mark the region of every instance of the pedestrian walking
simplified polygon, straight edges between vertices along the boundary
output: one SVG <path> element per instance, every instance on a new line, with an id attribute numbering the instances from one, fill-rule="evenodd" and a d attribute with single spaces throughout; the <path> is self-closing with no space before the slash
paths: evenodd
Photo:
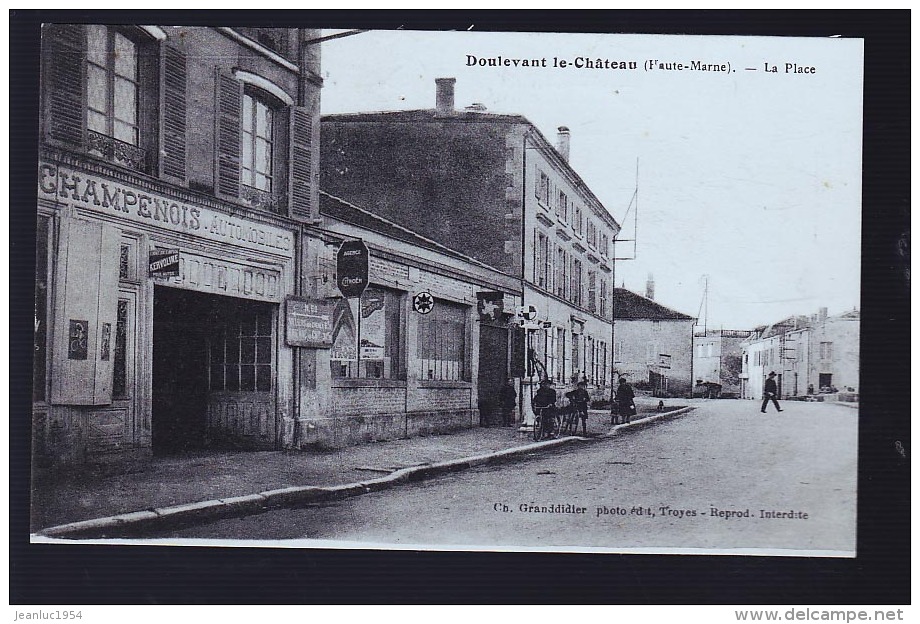
<path id="1" fill-rule="evenodd" d="M 617 406 L 617 423 L 629 423 L 632 416 L 636 414 L 636 409 L 634 401 L 634 393 L 632 388 L 622 376 L 619 380 L 616 392 L 615 399 Z"/>
<path id="2" fill-rule="evenodd" d="M 516 401 L 517 393 L 514 386 L 514 382 L 512 378 L 508 378 L 502 388 L 500 396 L 500 403 L 502 411 L 503 422 L 503 426 L 507 427 L 514 425 L 514 411 L 516 407 Z"/>
<path id="3" fill-rule="evenodd" d="M 763 400 L 761 408 L 761 413 L 766 413 L 768 402 L 772 401 L 777 411 L 778 412 L 782 412 L 777 400 L 778 389 L 775 379 L 776 373 L 771 371 L 769 374 L 767 379 L 764 384 L 764 389 Z"/>

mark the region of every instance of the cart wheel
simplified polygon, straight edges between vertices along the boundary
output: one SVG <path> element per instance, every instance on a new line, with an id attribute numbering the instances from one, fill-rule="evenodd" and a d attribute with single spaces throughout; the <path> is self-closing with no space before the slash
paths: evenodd
<path id="1" fill-rule="evenodd" d="M 533 439 L 536 441 L 540 441 L 542 434 L 542 418 L 540 415 L 536 415 L 534 420 L 533 429 Z"/>

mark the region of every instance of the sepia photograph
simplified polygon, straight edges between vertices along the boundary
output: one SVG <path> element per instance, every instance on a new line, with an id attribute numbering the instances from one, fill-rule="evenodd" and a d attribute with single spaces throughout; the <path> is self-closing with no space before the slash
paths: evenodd
<path id="1" fill-rule="evenodd" d="M 864 41 L 855 37 L 792 37 L 386 29 L 106 23 L 45 23 L 41 31 L 31 435 L 31 543 L 463 551 L 678 554 L 856 558 L 860 406 Z"/>

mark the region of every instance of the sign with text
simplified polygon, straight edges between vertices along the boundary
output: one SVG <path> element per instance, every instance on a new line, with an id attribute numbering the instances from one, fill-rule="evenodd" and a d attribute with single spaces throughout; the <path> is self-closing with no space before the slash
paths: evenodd
<path id="1" fill-rule="evenodd" d="M 63 204 L 128 221 L 142 226 L 201 237 L 218 243 L 291 258 L 294 251 L 294 238 L 292 232 L 284 228 L 227 214 L 223 211 L 170 196 L 84 170 L 50 162 L 41 162 L 39 166 L 38 195 L 42 200 Z"/>
<path id="2" fill-rule="evenodd" d="M 180 254 L 178 249 L 157 249 L 149 251 L 149 275 L 152 277 L 179 277 L 179 260 Z"/>
<path id="3" fill-rule="evenodd" d="M 333 317 L 335 302 L 328 300 L 317 300 L 300 298 L 291 296 L 286 299 L 286 343 L 290 346 L 321 348 L 331 348 L 333 344 Z"/>
<path id="4" fill-rule="evenodd" d="M 337 253 L 337 266 L 336 271 L 338 287 L 344 297 L 349 298 L 360 297 L 368 285 L 369 265 L 369 254 L 367 246 L 360 240 L 350 240 L 342 242 Z"/>

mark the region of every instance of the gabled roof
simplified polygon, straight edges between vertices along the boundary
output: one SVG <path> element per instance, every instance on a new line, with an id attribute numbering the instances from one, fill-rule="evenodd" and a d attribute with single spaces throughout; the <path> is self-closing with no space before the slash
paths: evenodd
<path id="1" fill-rule="evenodd" d="M 624 319 L 673 320 L 694 320 L 694 318 L 661 305 L 650 299 L 641 296 L 623 288 L 615 288 L 614 293 L 614 313 L 616 319 Z"/>

